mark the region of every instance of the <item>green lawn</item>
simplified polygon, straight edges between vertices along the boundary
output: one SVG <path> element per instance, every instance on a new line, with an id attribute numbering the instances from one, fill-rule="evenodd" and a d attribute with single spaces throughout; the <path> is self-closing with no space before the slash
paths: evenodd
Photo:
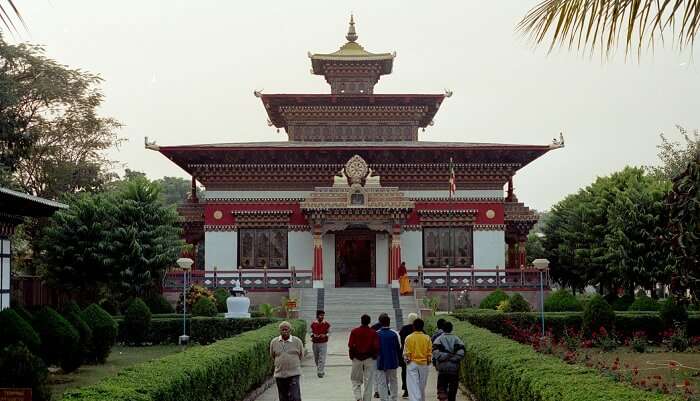
<path id="1" fill-rule="evenodd" d="M 115 345 L 106 363 L 101 365 L 83 365 L 76 371 L 68 374 L 56 373 L 50 373 L 49 382 L 54 399 L 60 400 L 63 392 L 69 389 L 93 384 L 104 378 L 115 374 L 125 368 L 139 363 L 158 358 L 175 353 L 180 352 L 184 349 L 177 345 L 159 345 L 139 347 L 132 347 Z"/>

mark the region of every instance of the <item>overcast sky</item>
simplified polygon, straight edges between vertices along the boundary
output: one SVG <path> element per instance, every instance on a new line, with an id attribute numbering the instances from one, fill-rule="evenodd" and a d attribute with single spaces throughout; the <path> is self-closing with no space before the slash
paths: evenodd
<path id="1" fill-rule="evenodd" d="M 564 50 L 548 56 L 543 49 L 535 50 L 513 30 L 520 18 L 539 0 L 423 2 L 413 1 L 256 1 L 159 1 L 17 0 L 31 33 L 22 35 L 23 40 L 45 45 L 48 55 L 66 65 L 99 74 L 105 81 L 103 115 L 115 117 L 125 125 L 121 133 L 129 142 L 110 154 L 129 168 L 146 172 L 150 178 L 188 175 L 158 153 L 143 149 L 144 135 L 163 145 L 286 140 L 285 134 L 267 126 L 263 104 L 253 96 L 253 89 L 264 89 L 264 93 L 330 93 L 323 77 L 311 75 L 307 52 L 333 52 L 343 43 L 350 11 L 354 12 L 359 43 L 372 52 L 397 52 L 392 75 L 382 77 L 375 89 L 376 93 L 442 93 L 445 87 L 455 92 L 453 97 L 446 99 L 435 118 L 435 125 L 420 133 L 420 140 L 547 144 L 563 130 L 567 147 L 547 154 L 521 170 L 514 179 L 519 199 L 535 209 L 545 209 L 599 177 L 631 165 L 655 164 L 660 132 L 665 132 L 678 139 L 675 123 L 691 128 L 700 127 L 700 64 L 690 61 L 690 54 L 658 48 L 641 59 L 626 62 L 621 55 L 608 62 Z"/>

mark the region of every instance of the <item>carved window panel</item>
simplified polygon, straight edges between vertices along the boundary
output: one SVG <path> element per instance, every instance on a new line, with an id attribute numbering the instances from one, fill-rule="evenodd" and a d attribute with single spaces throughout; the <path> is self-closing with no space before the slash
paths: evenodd
<path id="1" fill-rule="evenodd" d="M 423 228 L 423 251 L 424 267 L 429 268 L 443 268 L 447 266 L 456 267 L 471 267 L 473 264 L 473 235 L 471 227 L 436 227 L 436 228 Z"/>
<path id="2" fill-rule="evenodd" d="M 286 229 L 239 229 L 239 263 L 242 268 L 287 268 L 287 237 L 288 233 Z"/>

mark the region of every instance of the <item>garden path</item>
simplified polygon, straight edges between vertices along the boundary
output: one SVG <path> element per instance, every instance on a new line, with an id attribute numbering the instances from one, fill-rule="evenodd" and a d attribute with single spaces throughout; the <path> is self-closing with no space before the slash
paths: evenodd
<path id="1" fill-rule="evenodd" d="M 327 359 L 324 378 L 318 378 L 310 346 L 311 342 L 308 337 L 306 342 L 309 346 L 307 354 L 302 363 L 302 387 L 301 392 L 303 401 L 349 401 L 353 399 L 352 389 L 350 379 L 351 363 L 347 354 L 347 343 L 349 336 L 349 331 L 331 333 L 329 342 Z M 437 372 L 431 368 L 426 391 L 426 401 L 437 400 L 436 390 Z M 278 401 L 277 389 L 274 384 L 260 396 L 256 401 Z M 456 398 L 460 401 L 466 401 L 470 399 L 460 392 Z M 400 388 L 400 373 L 398 373 L 399 386 Z M 400 397 L 399 400 L 407 400 Z"/>

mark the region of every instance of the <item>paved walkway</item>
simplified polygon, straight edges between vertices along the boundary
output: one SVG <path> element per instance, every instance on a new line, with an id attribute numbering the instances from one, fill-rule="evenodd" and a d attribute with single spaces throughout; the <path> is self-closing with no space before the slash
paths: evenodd
<path id="1" fill-rule="evenodd" d="M 302 364 L 302 401 L 353 401 L 353 396 L 350 380 L 351 362 L 347 355 L 347 342 L 349 335 L 349 331 L 332 334 L 329 342 L 325 376 L 321 379 L 317 377 L 310 345 L 310 339 L 307 337 L 308 353 Z M 431 368 L 427 387 L 426 401 L 437 400 L 436 389 L 437 372 Z M 259 397 L 257 401 L 278 401 L 276 386 L 273 385 Z M 469 399 L 462 394 L 458 393 L 458 400 L 465 401 Z M 400 388 L 400 372 L 397 373 Z M 399 400 L 407 400 L 400 397 Z"/>

